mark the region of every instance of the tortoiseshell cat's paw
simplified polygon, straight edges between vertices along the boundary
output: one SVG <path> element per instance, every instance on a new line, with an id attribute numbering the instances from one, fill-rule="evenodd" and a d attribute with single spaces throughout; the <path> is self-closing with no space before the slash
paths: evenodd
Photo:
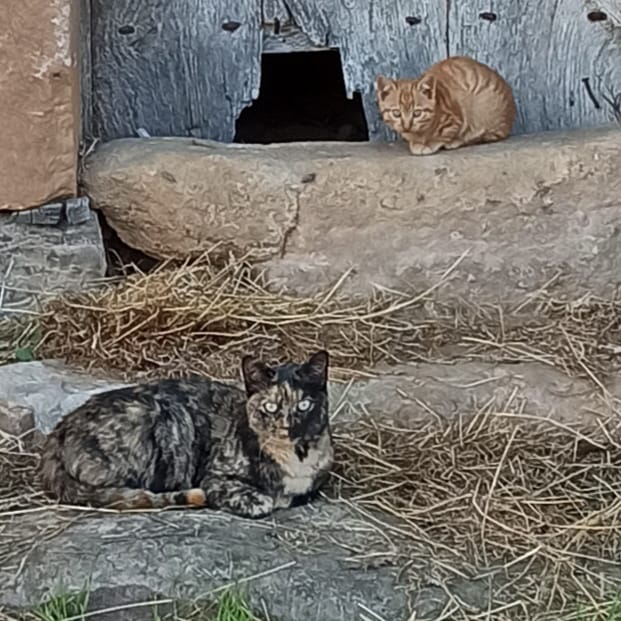
<path id="1" fill-rule="evenodd" d="M 226 511 L 241 517 L 252 518 L 259 518 L 268 516 L 274 511 L 275 507 L 274 499 L 255 488 L 235 479 L 221 480 L 213 477 L 206 486 L 207 506 L 213 509 Z"/>
<path id="2" fill-rule="evenodd" d="M 247 518 L 256 519 L 269 516 L 275 509 L 274 500 L 269 496 L 253 490 L 247 490 L 234 493 L 227 497 L 222 499 L 222 508 L 238 516 Z"/>

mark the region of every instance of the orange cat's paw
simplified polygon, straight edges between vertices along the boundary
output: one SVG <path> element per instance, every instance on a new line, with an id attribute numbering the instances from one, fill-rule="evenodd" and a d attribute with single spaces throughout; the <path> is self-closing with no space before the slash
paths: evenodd
<path id="1" fill-rule="evenodd" d="M 426 155 L 433 154 L 440 150 L 441 145 L 434 145 L 430 146 L 418 143 L 410 143 L 409 145 L 410 153 L 414 155 Z"/>

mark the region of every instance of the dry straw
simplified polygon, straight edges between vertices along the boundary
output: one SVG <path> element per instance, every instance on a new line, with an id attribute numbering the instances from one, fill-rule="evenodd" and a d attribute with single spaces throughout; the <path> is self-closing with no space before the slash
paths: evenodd
<path id="1" fill-rule="evenodd" d="M 446 607 L 438 619 L 516 621 L 520 619 L 589 621 L 604 617 L 604 604 L 621 582 L 621 419 L 608 402 L 607 414 L 576 424 L 534 419 L 509 402 L 501 413 L 491 403 L 455 419 L 410 422 L 405 429 L 363 417 L 357 425 L 336 425 L 337 463 L 330 498 L 343 504 L 368 525 L 371 533 L 363 549 L 342 550 L 349 562 L 366 565 L 389 564 L 414 601 L 418 587 L 433 585 Z M 149 274 L 135 274 L 82 294 L 52 300 L 36 323 L 11 324 L 19 348 L 35 333 L 41 336 L 36 353 L 130 377 L 180 375 L 191 371 L 227 377 L 236 376 L 240 355 L 253 351 L 271 359 L 300 358 L 319 346 L 330 349 L 338 375 L 370 371 L 376 362 L 453 361 L 457 359 L 538 362 L 585 378 L 604 389 L 617 368 L 621 346 L 620 302 L 588 297 L 572 302 L 554 300 L 540 292 L 512 308 L 478 307 L 464 303 L 448 308 L 433 301 L 435 290 L 449 283 L 458 260 L 430 290 L 417 295 L 381 290 L 363 302 L 352 301 L 339 293 L 343 280 L 330 290 L 304 299 L 268 290 L 260 274 L 241 260 L 218 267 L 205 258 L 180 265 L 168 263 Z M 0 564 L 18 571 L 29 549 L 84 514 L 51 507 L 33 482 L 37 456 L 15 438 L 0 436 Z M 28 521 L 28 537 L 17 536 L 23 521 Z M 578 600 L 593 612 L 586 616 L 579 610 Z"/>
<path id="2" fill-rule="evenodd" d="M 173 376 L 192 372 L 228 377 L 237 376 L 240 356 L 251 351 L 275 360 L 300 358 L 316 347 L 329 348 L 336 371 L 369 370 L 379 361 L 398 363 L 430 360 L 451 362 L 460 359 L 513 362 L 536 361 L 602 384 L 619 366 L 621 350 L 621 301 L 586 297 L 571 302 L 554 300 L 540 291 L 511 308 L 477 306 L 464 302 L 448 306 L 433 301 L 435 291 L 448 285 L 463 256 L 456 260 L 427 292 L 407 293 L 377 289 L 374 295 L 358 303 L 340 293 L 347 274 L 330 289 L 304 299 L 267 289 L 262 274 L 242 260 L 234 260 L 223 267 L 212 264 L 207 256 L 182 264 L 165 263 L 150 274 L 137 273 L 119 281 L 113 281 L 82 294 L 55 299 L 48 303 L 41 318 L 16 327 L 13 322 L 0 325 L 0 332 L 8 333 L 9 352 L 41 335 L 36 352 L 41 356 L 66 358 L 69 362 L 91 369 L 99 368 L 126 376 Z"/>
<path id="3" fill-rule="evenodd" d="M 600 417 L 588 424 L 565 424 L 524 414 L 519 408 L 497 413 L 489 404 L 477 413 L 452 420 L 433 420 L 402 428 L 369 419 L 338 430 L 337 489 L 344 501 L 379 526 L 379 537 L 367 541 L 363 550 L 350 550 L 351 560 L 364 564 L 385 561 L 403 567 L 402 579 L 415 601 L 419 587 L 434 585 L 444 590 L 451 619 L 555 619 L 594 619 L 598 616 L 578 617 L 579 601 L 596 612 L 605 612 L 605 600 L 620 589 L 621 571 L 621 416 Z"/>

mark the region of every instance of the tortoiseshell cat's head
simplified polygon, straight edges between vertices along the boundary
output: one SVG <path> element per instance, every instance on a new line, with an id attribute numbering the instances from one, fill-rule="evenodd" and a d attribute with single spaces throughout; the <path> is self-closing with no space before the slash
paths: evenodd
<path id="1" fill-rule="evenodd" d="M 327 387 L 328 353 L 320 350 L 302 364 L 290 363 L 272 367 L 255 358 L 245 357 L 242 362 L 242 370 L 248 399 L 247 404 L 248 424 L 262 442 L 279 440 L 284 441 L 310 440 L 318 437 L 326 430 L 329 421 Z"/>

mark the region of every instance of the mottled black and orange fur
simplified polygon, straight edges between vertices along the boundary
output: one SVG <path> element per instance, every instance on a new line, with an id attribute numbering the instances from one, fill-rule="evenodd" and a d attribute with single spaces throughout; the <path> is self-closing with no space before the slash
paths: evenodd
<path id="1" fill-rule="evenodd" d="M 46 440 L 41 459 L 41 474 L 44 485 L 63 503 L 133 509 L 182 505 L 206 506 L 249 517 L 263 517 L 275 509 L 304 503 L 313 497 L 327 477 L 333 462 L 333 445 L 329 426 L 327 386 L 328 354 L 322 350 L 301 365 L 292 363 L 271 367 L 256 359 L 245 358 L 241 364 L 246 391 L 232 385 L 203 378 L 158 381 L 97 394 L 63 419 Z"/>

